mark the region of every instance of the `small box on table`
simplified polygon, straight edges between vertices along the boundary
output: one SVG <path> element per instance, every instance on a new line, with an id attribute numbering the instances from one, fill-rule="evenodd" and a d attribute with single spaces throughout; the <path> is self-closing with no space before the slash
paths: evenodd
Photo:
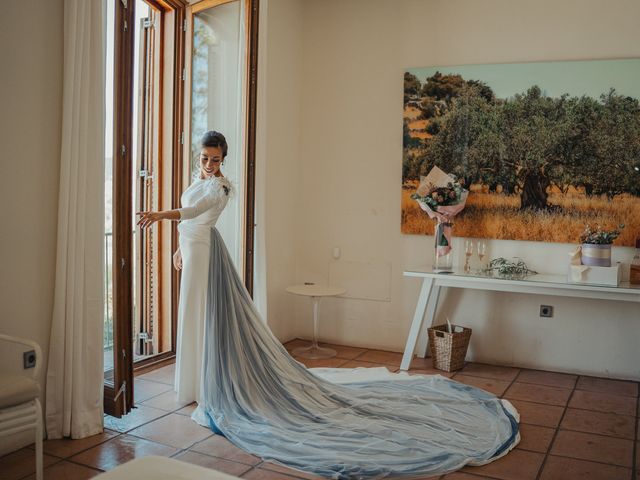
<path id="1" fill-rule="evenodd" d="M 570 265 L 569 270 L 569 282 L 574 283 L 609 286 L 616 286 L 620 285 L 622 270 L 619 262 L 609 267 L 603 267 L 580 265 Z"/>

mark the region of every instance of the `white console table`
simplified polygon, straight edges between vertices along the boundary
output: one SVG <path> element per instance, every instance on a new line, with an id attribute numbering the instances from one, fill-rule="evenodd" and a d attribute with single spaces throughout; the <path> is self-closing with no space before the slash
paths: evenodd
<path id="1" fill-rule="evenodd" d="M 422 328 L 426 316 L 432 324 L 437 307 L 440 292 L 442 287 L 474 289 L 493 291 L 549 295 L 636 302 L 640 303 L 640 286 L 631 285 L 627 282 L 622 282 L 618 287 L 581 284 L 569 282 L 566 275 L 555 275 L 535 274 L 519 280 L 484 275 L 465 273 L 458 271 L 451 273 L 434 273 L 431 268 L 420 268 L 403 272 L 404 276 L 422 278 L 422 285 L 406 344 L 400 370 L 408 370 L 416 348 L 418 356 L 424 358 L 426 354 L 427 344 L 427 335 L 426 328 Z"/>

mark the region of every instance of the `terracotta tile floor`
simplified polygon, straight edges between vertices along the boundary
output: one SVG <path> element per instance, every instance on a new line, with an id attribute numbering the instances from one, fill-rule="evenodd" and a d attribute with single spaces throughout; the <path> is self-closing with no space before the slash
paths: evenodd
<path id="1" fill-rule="evenodd" d="M 549 372 L 470 363 L 462 370 L 450 374 L 432 369 L 429 359 L 414 359 L 410 374 L 423 375 L 440 373 L 461 382 L 479 387 L 510 400 L 521 414 L 521 444 L 504 458 L 482 467 L 468 467 L 458 472 L 436 478 L 451 480 L 499 479 L 504 480 L 617 480 L 640 480 L 640 456 L 638 383 Z M 121 419 L 105 416 L 105 433 L 84 440 L 58 440 L 45 442 L 45 479 L 75 480 L 89 478 L 136 457 L 148 455 L 162 455 L 222 471 L 245 479 L 264 480 L 313 479 L 317 477 L 266 462 L 237 448 L 221 437 L 191 421 L 189 415 L 195 406 L 179 404 L 172 389 L 174 366 L 170 365 L 135 378 L 137 409 Z M 341 367 L 384 367 L 397 372 L 402 354 L 345 346 L 329 345 L 338 351 L 337 357 L 326 361 L 304 361 L 308 366 Z M 0 458 L 0 479 L 5 480 L 35 478 L 32 446 Z M 288 350 L 309 344 L 303 340 L 293 340 L 285 345 Z"/>

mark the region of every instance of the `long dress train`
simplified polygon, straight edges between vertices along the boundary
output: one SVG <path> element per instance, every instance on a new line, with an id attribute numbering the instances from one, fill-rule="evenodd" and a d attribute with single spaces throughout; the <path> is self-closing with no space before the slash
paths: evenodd
<path id="1" fill-rule="evenodd" d="M 331 382 L 309 370 L 292 358 L 261 319 L 235 268 L 218 231 L 211 227 L 210 232 L 201 391 L 199 404 L 192 418 L 200 422 L 207 422 L 216 433 L 221 433 L 237 446 L 260 457 L 298 469 L 333 478 L 378 478 L 390 475 L 434 475 L 453 471 L 465 465 L 481 465 L 499 457 L 515 446 L 520 438 L 516 412 L 509 403 L 481 390 L 438 376 L 384 375 L 373 380 L 356 376 L 342 384 Z"/>

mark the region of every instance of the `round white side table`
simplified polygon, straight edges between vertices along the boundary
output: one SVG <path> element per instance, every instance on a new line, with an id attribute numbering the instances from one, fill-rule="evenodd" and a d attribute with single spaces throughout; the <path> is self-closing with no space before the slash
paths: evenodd
<path id="1" fill-rule="evenodd" d="M 286 291 L 292 294 L 311 297 L 313 308 L 313 336 L 312 345 L 308 347 L 300 347 L 293 350 L 291 354 L 310 359 L 322 359 L 334 357 L 337 353 L 334 349 L 318 346 L 319 302 L 322 297 L 337 296 L 346 293 L 346 289 L 332 286 L 311 284 L 306 284 L 287 287 Z"/>

